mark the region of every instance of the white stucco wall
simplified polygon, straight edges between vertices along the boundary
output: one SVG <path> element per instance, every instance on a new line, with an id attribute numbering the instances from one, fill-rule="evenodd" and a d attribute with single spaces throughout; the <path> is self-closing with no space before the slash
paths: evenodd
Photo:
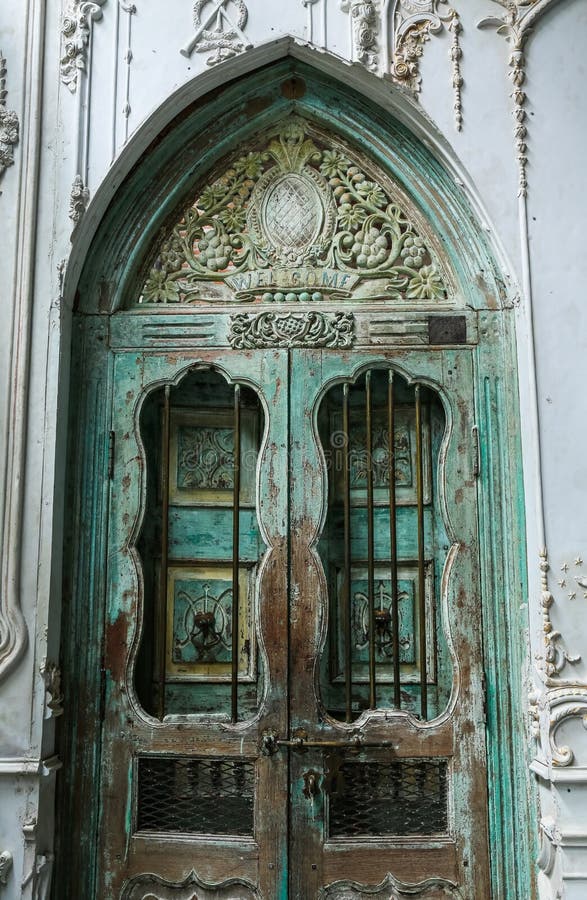
<path id="1" fill-rule="evenodd" d="M 6 60 L 6 108 L 17 111 L 21 138 L 11 149 L 15 160 L 0 176 L 0 217 L 3 251 L 0 256 L 0 498 L 3 507 L 0 642 L 12 637 L 15 646 L 0 651 L 0 734 L 0 849 L 14 856 L 0 898 L 46 897 L 51 867 L 53 782 L 60 762 L 53 758 L 54 710 L 48 709 L 42 670 L 58 657 L 62 495 L 67 385 L 67 332 L 71 297 L 61 295 L 64 267 L 80 268 L 91 234 L 115 186 L 149 139 L 184 104 L 224 80 L 222 66 L 206 66 L 207 53 L 180 54 L 193 34 L 192 2 L 137 0 L 132 14 L 123 0 L 84 5 L 104 14 L 93 23 L 74 94 L 63 84 L 61 66 L 63 16 L 80 14 L 77 0 L 4 1 L 0 10 L 0 47 Z M 585 91 L 587 87 L 587 6 L 583 0 L 541 0 L 519 7 L 513 29 L 525 42 L 528 199 L 520 199 L 508 59 L 512 44 L 493 27 L 476 28 L 482 18 L 507 15 L 499 0 L 453 0 L 461 19 L 463 131 L 455 130 L 449 32 L 446 25 L 423 46 L 419 100 L 394 84 L 384 66 L 391 53 L 392 32 L 389 15 L 378 31 L 376 76 L 384 83 L 390 108 L 415 128 L 464 183 L 502 264 L 510 298 L 516 305 L 529 566 L 530 658 L 539 741 L 529 781 L 539 777 L 543 819 L 553 840 L 544 839 L 539 883 L 542 897 L 587 897 L 587 736 L 580 716 L 587 711 L 587 591 L 574 580 L 587 576 L 587 469 L 584 462 L 587 423 L 583 393 L 587 366 L 587 319 L 581 314 L 585 280 L 584 199 L 587 195 Z M 355 56 L 348 14 L 337 0 L 248 0 L 247 41 L 252 45 L 235 64 L 245 71 L 289 50 L 336 71 L 336 58 L 349 61 Z M 543 675 L 543 612 L 538 552 L 544 545 L 551 568 L 543 574 L 554 597 L 549 616 L 570 654 L 584 657 L 563 667 L 547 683 Z M 78 174 L 91 199 L 71 251 L 70 191 Z M 347 77 L 367 94 L 376 90 L 362 63 L 355 63 Z M 552 743 L 573 749 L 572 763 L 552 768 Z M 28 644 L 20 650 L 19 609 L 26 624 Z M 534 32 L 525 39 L 525 16 L 534 16 Z M 448 5 L 431 0 L 430 6 L 446 17 Z M 133 136 L 150 117 L 150 127 L 133 143 Z M 430 119 L 430 125 L 415 111 L 415 101 Z M 553 733 L 553 721 L 560 712 L 562 725 Z"/>

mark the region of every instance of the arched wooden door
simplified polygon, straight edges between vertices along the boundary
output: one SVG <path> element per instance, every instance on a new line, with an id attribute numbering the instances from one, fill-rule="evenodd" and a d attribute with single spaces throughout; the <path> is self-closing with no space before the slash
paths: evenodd
<path id="1" fill-rule="evenodd" d="M 476 475 L 478 470 L 473 387 L 478 317 L 456 300 L 452 276 L 438 240 L 411 201 L 374 162 L 309 121 L 291 116 L 219 164 L 153 249 L 141 293 L 108 323 L 109 370 L 101 397 L 111 408 L 102 678 L 97 897 L 130 900 L 217 898 L 489 897 L 484 703 Z"/>
<path id="2" fill-rule="evenodd" d="M 275 320 L 292 348 L 168 353 L 121 352 L 115 361 L 108 614 L 106 626 L 100 896 L 137 898 L 177 896 L 245 897 L 346 897 L 426 886 L 423 896 L 482 896 L 487 884 L 485 776 L 474 466 L 470 350 L 387 351 L 298 348 L 288 329 L 316 320 L 316 312 L 278 313 Z M 324 327 L 343 347 L 354 336 L 354 318 L 341 331 L 338 314 L 319 314 Z"/>

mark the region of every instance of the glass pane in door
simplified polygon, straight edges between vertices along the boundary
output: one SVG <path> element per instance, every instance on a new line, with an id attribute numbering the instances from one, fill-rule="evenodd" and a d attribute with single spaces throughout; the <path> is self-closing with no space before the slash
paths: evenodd
<path id="1" fill-rule="evenodd" d="M 352 384 L 339 384 L 329 390 L 321 405 L 318 418 L 320 436 L 328 467 L 328 512 L 320 548 L 329 592 L 329 634 L 321 665 L 322 700 L 331 716 L 351 723 L 367 709 L 385 708 L 406 710 L 422 720 L 432 719 L 446 707 L 452 684 L 452 668 L 443 629 L 439 587 L 448 547 L 440 506 L 439 463 L 445 426 L 444 412 L 438 396 L 423 384 L 410 384 L 389 368 L 370 368 Z"/>
<path id="2" fill-rule="evenodd" d="M 256 466 L 264 418 L 257 395 L 248 387 L 228 383 L 220 372 L 199 369 L 191 372 L 176 385 L 164 385 L 150 392 L 140 414 L 140 434 L 146 458 L 146 500 L 138 546 L 144 578 L 144 619 L 141 644 L 135 671 L 136 690 L 143 707 L 154 717 L 201 714 L 234 721 L 253 716 L 257 709 L 263 686 L 258 670 L 256 623 L 256 577 L 259 560 L 265 547 L 261 539 L 256 510 Z"/>

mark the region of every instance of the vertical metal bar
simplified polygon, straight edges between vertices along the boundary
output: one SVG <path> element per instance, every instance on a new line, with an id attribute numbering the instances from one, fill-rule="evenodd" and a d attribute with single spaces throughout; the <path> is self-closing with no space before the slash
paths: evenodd
<path id="1" fill-rule="evenodd" d="M 343 399 L 342 422 L 344 455 L 343 460 L 343 479 L 344 551 L 344 576 L 343 581 L 344 587 L 343 604 L 344 626 L 345 661 L 345 682 L 346 722 L 352 722 L 352 643 L 351 639 L 352 627 L 351 604 L 351 558 L 350 487 L 350 434 L 349 411 L 349 384 L 343 384 Z"/>
<path id="2" fill-rule="evenodd" d="M 159 599 L 159 609 L 162 619 L 159 631 L 159 718 L 163 718 L 165 714 L 165 690 L 168 604 L 167 599 L 168 563 L 169 505 L 169 475 L 170 453 L 170 385 L 166 385 L 164 393 L 162 462 L 161 467 L 161 553 Z"/>
<path id="3" fill-rule="evenodd" d="M 366 452 L 367 494 L 367 545 L 368 567 L 368 611 L 369 633 L 369 708 L 376 709 L 376 678 L 375 655 L 375 620 L 374 597 L 374 525 L 372 435 L 372 408 L 371 371 L 367 371 L 366 376 Z"/>
<path id="4" fill-rule="evenodd" d="M 400 665 L 400 651 L 398 587 L 397 532 L 395 436 L 395 407 L 394 396 L 393 371 L 390 369 L 388 379 L 388 436 L 389 458 L 389 512 L 391 587 L 392 605 L 392 641 L 393 663 L 394 697 L 394 707 L 400 709 L 401 704 Z"/>
<path id="5" fill-rule="evenodd" d="M 426 620 L 425 587 L 424 503 L 423 486 L 422 416 L 421 388 L 419 384 L 415 386 L 416 448 L 417 509 L 418 576 L 419 641 L 420 670 L 421 680 L 421 713 L 422 719 L 427 720 L 427 670 L 426 647 Z"/>
<path id="6" fill-rule="evenodd" d="M 233 482 L 233 529 L 232 552 L 232 643 L 231 666 L 231 716 L 232 722 L 236 722 L 238 717 L 238 680 L 239 658 L 239 573 L 240 551 L 240 492 L 241 470 L 240 452 L 241 444 L 241 414 L 240 385 L 236 384 L 234 390 L 234 459 Z"/>

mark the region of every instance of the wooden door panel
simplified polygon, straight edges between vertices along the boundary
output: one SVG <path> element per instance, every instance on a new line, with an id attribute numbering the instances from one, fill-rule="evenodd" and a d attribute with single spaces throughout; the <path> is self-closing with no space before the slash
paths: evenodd
<path id="1" fill-rule="evenodd" d="M 291 748 L 291 779 L 290 896 L 315 896 L 329 884 L 343 858 L 348 877 L 371 887 L 364 891 L 370 895 L 390 871 L 399 880 L 421 883 L 441 875 L 445 885 L 430 887 L 430 896 L 461 884 L 466 896 L 481 895 L 488 885 L 484 729 L 481 686 L 482 659 L 477 561 L 476 503 L 470 431 L 472 424 L 472 362 L 469 352 L 353 354 L 303 351 L 294 355 L 291 380 L 292 515 L 290 668 L 292 673 L 291 734 L 299 746 Z M 319 405 L 328 387 L 346 379 L 356 383 L 360 370 L 394 366 L 410 385 L 414 380 L 440 397 L 446 425 L 435 449 L 434 476 L 429 488 L 437 493 L 435 520 L 422 505 L 422 572 L 427 559 L 437 559 L 433 605 L 440 607 L 436 628 L 445 643 L 443 668 L 446 686 L 436 705 L 428 703 L 426 716 L 410 703 L 402 670 L 402 709 L 392 709 L 382 690 L 376 708 L 351 709 L 350 718 L 328 712 L 322 658 L 333 651 L 328 629 L 333 613 L 332 590 L 322 557 L 316 549 L 327 520 L 328 490 L 326 449 L 319 425 Z M 395 553 L 401 558 L 415 553 L 415 511 L 399 509 Z M 386 556 L 381 506 L 373 516 L 372 554 Z M 364 553 L 368 541 L 356 509 L 349 517 L 351 529 L 360 532 L 349 543 L 354 554 Z M 335 840 L 329 832 L 329 804 L 338 804 L 339 825 Z M 441 675 L 428 669 L 429 695 Z M 354 662 L 352 696 L 359 692 Z M 340 791 L 350 798 L 341 813 Z M 418 823 L 413 810 L 429 809 Z M 441 813 L 430 820 L 431 802 Z M 423 505 L 427 489 L 420 474 Z M 363 805 L 363 815 L 357 819 L 357 805 Z M 309 777 L 316 790 L 307 791 Z M 378 812 L 387 800 L 388 812 Z M 350 790 L 351 777 L 358 783 Z"/>
<path id="2" fill-rule="evenodd" d="M 241 884 L 243 898 L 259 890 L 266 896 L 279 896 L 286 856 L 287 759 L 268 760 L 259 753 L 262 730 L 286 731 L 287 716 L 282 687 L 287 679 L 287 648 L 283 636 L 287 614 L 287 451 L 285 438 L 287 415 L 287 366 L 285 354 L 235 354 L 208 351 L 179 354 L 119 354 L 115 360 L 113 422 L 116 444 L 110 511 L 109 597 L 104 654 L 105 688 L 103 739 L 100 897 L 139 896 L 146 878 L 157 877 L 170 897 L 189 883 L 192 871 L 209 886 L 203 896 L 230 896 L 231 884 Z M 199 372 L 211 367 L 227 379 L 248 385 L 259 395 L 266 425 L 252 469 L 252 494 L 247 499 L 240 517 L 239 564 L 256 566 L 254 597 L 257 680 L 264 673 L 255 713 L 247 713 L 241 699 L 250 686 L 239 674 L 240 716 L 234 724 L 226 714 L 193 714 L 188 693 L 180 715 L 176 707 L 162 718 L 146 708 L 137 691 L 135 673 L 148 620 L 145 603 L 150 544 L 139 544 L 150 501 L 156 511 L 158 488 L 152 485 L 140 413 L 150 392 L 180 385 L 196 367 Z M 173 567 L 189 566 L 192 576 L 208 576 L 207 595 L 231 547 L 226 532 L 226 508 L 213 497 L 204 497 L 205 506 L 170 503 L 172 526 L 169 531 Z M 213 694 L 223 687 L 211 661 L 210 643 L 196 647 L 212 675 L 207 687 Z M 202 660 L 186 659 L 204 688 L 207 676 L 199 674 Z M 263 498 L 257 488 L 261 480 L 270 490 Z M 198 560 L 189 560 L 189 546 L 196 547 Z M 161 429 L 155 420 L 155 448 Z M 256 507 L 255 524 L 252 519 L 252 502 Z M 152 533 L 160 541 L 160 527 Z"/>

